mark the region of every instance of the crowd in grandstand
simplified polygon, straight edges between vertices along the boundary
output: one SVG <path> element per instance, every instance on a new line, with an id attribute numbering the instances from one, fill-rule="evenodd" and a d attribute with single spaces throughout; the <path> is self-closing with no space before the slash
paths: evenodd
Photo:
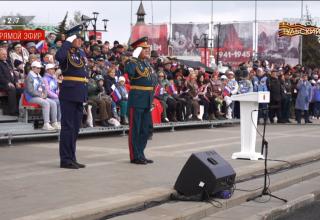
<path id="1" fill-rule="evenodd" d="M 240 118 L 239 103 L 230 100 L 232 95 L 250 92 L 270 91 L 270 104 L 259 104 L 262 109 L 269 108 L 268 119 L 270 123 L 291 123 L 290 119 L 295 119 L 299 124 L 304 116 L 304 123 L 312 123 L 310 119 L 320 118 L 320 72 L 318 68 L 310 68 L 299 65 L 291 66 L 285 64 L 279 65 L 270 64 L 267 60 L 243 63 L 235 68 L 230 66 L 227 71 L 218 68 L 213 70 L 201 67 L 192 67 L 184 65 L 176 57 L 159 57 L 156 51 L 151 51 L 150 62 L 158 78 L 158 84 L 155 88 L 154 97 L 161 104 L 153 106 L 160 109 L 162 123 L 195 120 L 215 120 Z M 19 115 L 20 99 L 24 99 L 28 102 L 40 104 L 42 111 L 45 130 L 60 129 L 59 85 L 63 79 L 62 72 L 55 57 L 57 51 L 65 40 L 65 36 L 51 33 L 47 36 L 46 41 L 34 42 L 0 42 L 0 90 L 6 93 L 8 104 L 4 114 Z M 108 41 L 103 42 L 91 36 L 88 42 L 83 39 L 82 48 L 87 57 L 86 67 L 90 77 L 88 84 L 89 98 L 86 104 L 86 113 L 83 122 L 83 126 L 116 126 L 128 124 L 127 100 L 130 87 L 130 81 L 126 73 L 125 65 L 128 60 L 132 58 L 132 53 L 126 45 L 121 45 L 118 41 L 114 41 L 112 47 Z M 259 114 L 260 123 L 263 114 Z"/>

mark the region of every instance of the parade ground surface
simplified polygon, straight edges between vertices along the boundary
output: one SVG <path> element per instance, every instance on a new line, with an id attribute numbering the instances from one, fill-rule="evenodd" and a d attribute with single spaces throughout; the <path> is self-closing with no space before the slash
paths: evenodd
<path id="1" fill-rule="evenodd" d="M 165 199 L 172 192 L 173 186 L 181 169 L 190 155 L 196 152 L 214 150 L 230 163 L 237 173 L 237 179 L 259 172 L 263 171 L 264 161 L 236 160 L 231 160 L 231 154 L 240 150 L 240 125 L 209 128 L 178 129 L 174 132 L 164 131 L 157 131 L 148 143 L 146 153 L 147 157 L 154 160 L 154 164 L 142 165 L 129 164 L 128 136 L 110 135 L 87 137 L 82 137 L 78 140 L 77 149 L 78 161 L 87 165 L 86 169 L 68 170 L 59 168 L 58 149 L 58 143 L 55 139 L 13 143 L 10 147 L 4 144 L 0 148 L 0 220 L 6 220 L 17 219 L 21 220 L 42 219 L 93 219 L 98 216 L 105 215 L 137 205 L 146 201 Z M 319 159 L 320 151 L 319 144 L 320 124 L 307 125 L 268 125 L 266 131 L 266 139 L 269 143 L 269 158 L 288 161 L 294 163 Z M 283 181 L 291 179 L 291 184 L 300 182 L 293 180 L 294 176 L 309 179 L 312 171 L 312 178 L 318 178 L 310 185 L 304 186 L 309 190 L 315 188 L 320 190 L 320 182 L 317 173 L 320 168 L 320 162 L 315 161 L 295 170 L 284 171 L 272 177 L 270 187 L 278 185 L 278 188 L 273 188 L 274 192 L 293 200 L 293 194 L 303 193 L 301 189 L 291 194 L 283 192 L 285 185 Z M 141 213 L 135 213 L 118 217 L 114 219 L 178 219 L 169 216 L 182 216 L 183 212 L 179 210 L 179 203 L 169 204 L 162 204 L 162 217 L 156 218 L 159 213 L 159 205 Z M 253 189 L 264 184 L 261 178 L 254 181 L 243 182 L 236 185 L 248 189 Z M 287 163 L 279 161 L 268 161 L 271 167 L 281 166 Z M 196 203 L 188 203 L 183 205 L 185 212 L 189 212 Z M 261 138 L 257 134 L 257 142 L 256 151 L 261 152 Z M 270 207 L 274 203 L 278 207 L 284 203 L 272 200 L 265 205 Z M 234 198 L 241 196 L 241 192 L 235 191 Z M 202 217 L 192 216 L 192 218 L 178 218 L 181 219 L 198 219 Z M 206 203 L 199 203 L 207 208 L 212 205 Z M 173 207 L 169 212 L 163 206 Z M 207 212 L 204 219 L 211 219 Z M 220 219 L 231 219 L 220 215 Z M 251 209 L 245 214 L 255 211 Z M 259 126 L 260 132 L 263 127 Z M 309 178 L 304 177 L 309 174 Z"/>

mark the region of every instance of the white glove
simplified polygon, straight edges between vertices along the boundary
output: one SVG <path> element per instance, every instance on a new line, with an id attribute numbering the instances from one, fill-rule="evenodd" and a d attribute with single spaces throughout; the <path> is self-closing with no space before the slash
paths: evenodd
<path id="1" fill-rule="evenodd" d="M 138 58 L 143 48 L 142 47 L 138 47 L 133 51 L 133 55 L 131 55 L 135 58 Z"/>
<path id="2" fill-rule="evenodd" d="M 71 43 L 78 37 L 75 35 L 73 35 L 69 37 L 65 40 Z"/>

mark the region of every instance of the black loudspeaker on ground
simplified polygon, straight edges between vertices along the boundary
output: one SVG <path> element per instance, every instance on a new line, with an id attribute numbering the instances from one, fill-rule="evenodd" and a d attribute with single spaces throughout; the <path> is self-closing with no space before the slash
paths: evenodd
<path id="1" fill-rule="evenodd" d="M 187 196 L 192 196 L 200 194 L 206 191 L 210 196 L 214 194 L 223 190 L 230 189 L 234 185 L 236 173 L 228 162 L 223 159 L 219 154 L 212 150 L 212 151 L 201 152 L 192 154 L 184 166 L 179 175 L 174 186 L 175 190 L 182 195 Z"/>

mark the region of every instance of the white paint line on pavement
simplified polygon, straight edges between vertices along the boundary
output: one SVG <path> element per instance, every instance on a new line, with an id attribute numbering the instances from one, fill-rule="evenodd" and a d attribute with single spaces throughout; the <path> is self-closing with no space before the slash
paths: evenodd
<path id="1" fill-rule="evenodd" d="M 236 144 L 239 145 L 239 141 L 235 141 L 237 142 L 232 142 L 220 144 L 212 146 L 212 145 L 200 147 L 198 146 L 193 148 L 185 149 L 181 149 L 174 151 L 170 151 L 170 152 L 169 156 L 167 152 L 163 152 L 155 151 L 158 149 L 154 148 L 148 150 L 148 154 L 152 157 L 161 156 L 169 157 L 167 156 L 174 157 L 189 156 L 190 153 L 212 149 L 221 148 Z M 30 172 L 4 176 L 5 177 L 0 177 L 0 181 L 7 180 L 12 180 L 30 177 L 45 175 L 50 175 L 58 173 L 68 172 L 70 170 L 56 169 L 54 170 L 46 170 Z M 128 161 L 128 159 L 121 159 L 117 160 L 104 162 L 100 162 L 87 164 L 88 168 L 93 167 L 105 166 L 106 165 L 115 164 L 122 161 Z M 296 135 L 280 135 L 278 136 L 268 137 L 268 140 L 272 140 L 291 137 Z M 240 150 L 240 145 L 239 148 Z"/>
<path id="2" fill-rule="evenodd" d="M 24 168 L 35 166 L 53 164 L 53 163 L 58 164 L 60 163 L 60 160 L 57 156 L 57 159 L 47 160 L 37 161 L 24 163 L 22 164 L 13 164 L 4 166 L 0 166 L 0 171 L 2 170 L 7 171 L 5 170 L 10 170 Z M 123 154 L 128 154 L 128 150 L 122 150 L 111 148 L 107 148 L 110 150 L 105 153 L 100 153 L 85 155 L 81 155 L 81 159 L 91 159 L 100 157 L 116 155 Z"/>
<path id="3" fill-rule="evenodd" d="M 77 150 L 86 151 L 99 152 L 108 153 L 112 153 L 116 151 L 124 151 L 124 148 L 128 149 L 127 145 L 117 146 L 117 148 L 110 148 L 108 147 L 112 145 L 109 145 L 107 142 L 105 147 L 101 146 L 102 147 L 96 147 L 94 146 L 77 144 Z M 43 145 L 39 145 L 41 144 L 32 146 L 30 147 L 37 148 L 55 149 L 59 150 L 55 147 L 57 146 Z"/>
<path id="4" fill-rule="evenodd" d="M 212 143 L 234 139 L 240 139 L 240 137 L 238 136 L 232 136 L 234 137 L 222 138 L 216 138 L 208 140 L 204 140 L 198 141 L 188 142 L 180 143 L 180 142 L 176 144 L 164 145 L 160 146 L 162 145 L 152 148 L 155 150 L 165 149 L 179 147 L 184 146 L 197 144 Z"/>
<path id="5" fill-rule="evenodd" d="M 83 158 L 92 158 L 104 156 L 109 156 L 121 154 L 128 154 L 128 150 L 124 148 L 128 147 L 126 146 L 121 146 L 117 148 L 113 148 L 107 147 L 105 148 L 101 147 L 85 146 L 80 146 L 82 147 L 78 147 L 78 151 L 82 152 L 83 151 L 98 152 L 102 152 L 94 155 L 83 156 Z M 240 139 L 240 137 L 238 136 L 234 136 L 230 137 L 218 138 L 207 140 L 203 140 L 191 142 L 174 144 L 169 145 L 155 146 L 157 147 L 150 146 L 149 150 L 151 151 L 155 151 L 163 149 L 173 148 L 178 147 L 182 147 L 192 145 L 208 143 L 216 143 L 220 141 L 226 141 L 234 139 Z M 53 163 L 57 163 L 58 159 L 54 160 L 37 161 L 32 163 L 31 163 L 16 165 L 12 165 L 4 166 L 0 167 L 0 170 L 5 170 L 15 168 L 23 168 L 28 166 L 41 165 Z M 56 145 L 49 144 L 44 146 L 40 145 L 35 145 L 32 147 L 43 148 L 56 149 Z M 300 129 L 296 130 L 291 130 L 285 133 L 290 133 L 298 131 L 300 131 Z M 279 133 L 270 133 L 267 135 L 279 135 Z"/>
<path id="6" fill-rule="evenodd" d="M 34 166 L 36 166 L 50 164 L 54 163 L 58 164 L 59 160 L 57 159 L 53 159 L 51 160 L 35 161 L 30 163 L 18 164 L 19 165 L 15 164 L 5 166 L 1 166 L 0 169 L 1 170 L 5 170 L 16 169 L 29 167 Z"/>
<path id="7" fill-rule="evenodd" d="M 39 176 L 45 175 L 49 175 L 61 173 L 70 172 L 77 172 L 86 171 L 83 169 L 75 170 L 62 169 L 58 167 L 58 165 L 54 164 L 56 165 L 56 169 L 55 167 L 48 169 L 46 166 L 46 170 L 38 170 L 31 172 L 21 173 L 17 173 L 12 175 L 8 175 L 0 177 L 0 181 L 16 180 L 24 178 Z M 103 166 L 107 165 L 114 164 L 124 161 L 128 161 L 128 158 L 127 160 L 123 159 L 119 159 L 119 160 L 110 161 L 93 163 L 85 164 L 88 166 L 84 169 L 88 169 L 95 167 Z"/>
<path id="8" fill-rule="evenodd" d="M 215 147 L 218 146 L 225 146 L 225 144 L 218 144 L 216 143 L 220 141 L 227 142 L 234 139 L 238 139 L 239 141 L 235 142 L 233 142 L 231 143 L 240 144 L 240 140 L 240 136 L 233 136 L 233 137 L 215 138 L 215 139 L 199 141 L 189 142 L 185 143 L 181 143 L 169 145 L 165 145 L 151 148 L 150 151 L 155 151 L 169 148 L 173 148 L 177 147 L 200 144 L 209 143 L 213 143 Z M 273 133 L 274 134 L 268 134 L 273 136 L 271 137 L 289 137 L 294 136 L 296 135 L 285 134 Z M 180 150 L 182 150 L 181 147 Z M 268 138 L 270 138 L 269 136 Z M 197 149 L 199 149 L 198 147 Z M 259 136 L 258 137 L 259 139 Z"/>
<path id="9" fill-rule="evenodd" d="M 211 128 L 209 129 L 203 129 L 202 131 L 210 132 L 214 132 L 214 133 L 218 132 L 225 133 L 237 133 L 240 131 L 238 130 L 228 130 L 228 128 L 221 129 L 219 128 Z"/>
<path id="10" fill-rule="evenodd" d="M 219 138 L 213 138 L 209 140 L 203 140 L 190 142 L 186 142 L 182 143 L 180 142 L 176 144 L 165 145 L 159 146 L 159 145 L 151 149 L 156 150 L 163 149 L 172 148 L 190 145 L 198 144 L 211 143 L 215 143 L 221 141 L 226 141 L 234 139 L 240 139 L 240 134 L 238 137 L 238 135 L 236 136 L 227 137 Z M 268 132 L 267 135 L 268 136 L 283 135 L 289 135 L 292 133 L 301 132 L 301 128 L 298 129 L 285 131 L 280 133 L 278 132 Z M 315 130 L 314 128 L 306 131 L 307 130 L 303 129 L 305 132 L 309 132 L 311 130 Z M 258 138 L 258 133 L 257 136 Z"/>
<path id="11" fill-rule="evenodd" d="M 315 135 L 311 134 L 297 134 L 294 136 L 304 137 L 317 138 L 319 138 L 320 136 L 320 134 L 313 134 Z"/>
<path id="12" fill-rule="evenodd" d="M 240 139 L 240 134 L 238 137 L 238 135 L 236 136 L 227 137 L 219 138 L 213 138 L 209 140 L 203 140 L 190 142 L 186 142 L 182 143 L 180 142 L 176 144 L 165 145 L 159 146 L 159 145 L 151 149 L 154 150 L 155 150 L 179 147 L 184 146 L 198 144 L 211 143 L 215 143 L 221 141 L 225 142 L 234 139 Z M 294 132 L 299 132 L 301 131 L 299 128 L 298 130 L 294 130 L 286 132 L 281 133 L 277 132 L 269 133 L 267 135 L 277 136 L 281 135 L 285 135 Z M 258 134 L 257 136 L 259 137 Z"/>
<path id="13" fill-rule="evenodd" d="M 174 155 L 175 156 L 179 155 L 182 156 L 186 156 L 193 152 L 197 152 L 202 151 L 213 149 L 221 148 L 232 145 L 239 145 L 239 151 L 240 149 L 240 142 L 238 141 L 234 142 L 230 142 L 222 144 L 212 145 L 203 146 L 199 146 L 192 148 L 181 150 L 174 151 L 170 151 L 170 155 Z M 268 137 L 268 140 L 272 140 L 291 137 L 294 135 L 280 135 L 278 136 Z"/>
<path id="14" fill-rule="evenodd" d="M 234 139 L 241 139 L 237 135 L 237 137 L 233 136 L 235 137 L 218 138 L 210 140 L 206 140 L 193 142 L 183 143 L 168 145 L 163 145 L 163 146 L 147 148 L 147 150 L 150 154 L 150 156 L 179 157 L 184 156 L 188 156 L 190 152 L 194 152 L 211 149 L 220 148 L 235 144 L 239 145 L 240 141 L 219 144 L 211 145 L 200 147 L 199 146 L 192 148 L 185 149 L 184 146 L 194 145 L 198 144 L 209 143 L 215 143 L 218 141 L 226 141 Z M 19 174 L 14 173 L 14 176 L 7 175 L 4 177 L 0 177 L 0 181 L 1 180 L 19 179 L 32 176 L 47 175 L 64 172 L 65 170 L 59 169 L 55 170 L 37 171 Z M 114 154 L 128 154 L 128 149 L 112 148 L 90 147 L 79 147 L 79 151 L 83 151 L 102 152 L 107 156 Z M 267 134 L 269 140 L 297 136 L 297 134 L 288 134 L 290 133 L 301 132 L 301 127 L 300 129 L 290 130 L 285 132 L 279 133 L 279 132 Z M 16 165 L 15 164 L 16 168 L 29 166 L 50 164 L 54 163 L 57 164 L 58 160 L 45 161 L 38 161 L 30 164 Z M 113 164 L 120 160 L 115 160 L 115 161 L 101 162 L 89 164 L 87 165 L 93 167 L 103 166 L 109 164 Z M 182 147 L 178 150 L 174 151 L 170 151 L 170 153 L 158 151 L 158 150 L 177 147 Z M 319 131 L 318 127 L 311 129 L 303 129 L 305 134 L 313 130 L 315 131 Z M 94 158 L 96 155 L 89 156 L 88 154 L 87 158 Z M 99 153 L 97 156 L 100 157 L 104 155 Z M 0 170 L 6 168 L 4 167 L 0 167 Z M 36 146 L 39 147 L 45 147 L 43 146 Z M 279 136 L 273 136 L 277 134 Z M 48 145 L 45 146 L 48 147 Z"/>
<path id="15" fill-rule="evenodd" d="M 127 145 L 122 145 L 116 147 L 118 148 L 113 148 L 107 147 L 111 145 L 107 144 L 106 143 L 106 147 L 82 146 L 84 145 L 78 144 L 78 151 L 83 151 L 98 152 L 109 153 L 110 155 L 115 154 L 128 154 Z M 154 148 L 159 149 L 165 149 L 184 146 L 196 144 L 213 143 L 215 143 L 219 141 L 226 141 L 240 138 L 240 134 L 238 137 L 238 135 L 236 136 L 227 137 L 221 138 L 215 138 L 208 140 L 202 140 L 190 142 L 184 142 L 182 143 L 180 142 L 176 144 L 158 145 Z M 267 130 L 267 136 L 273 135 L 289 134 L 297 132 L 298 132 L 300 135 L 302 130 L 304 133 L 308 133 L 311 131 L 319 131 L 319 128 L 313 128 L 307 129 L 303 128 L 299 128 L 299 129 L 290 130 L 281 132 L 282 133 L 276 132 L 268 132 Z M 48 145 L 33 145 L 29 147 L 44 148 L 53 149 L 57 149 L 56 143 L 55 145 L 50 144 Z"/>

